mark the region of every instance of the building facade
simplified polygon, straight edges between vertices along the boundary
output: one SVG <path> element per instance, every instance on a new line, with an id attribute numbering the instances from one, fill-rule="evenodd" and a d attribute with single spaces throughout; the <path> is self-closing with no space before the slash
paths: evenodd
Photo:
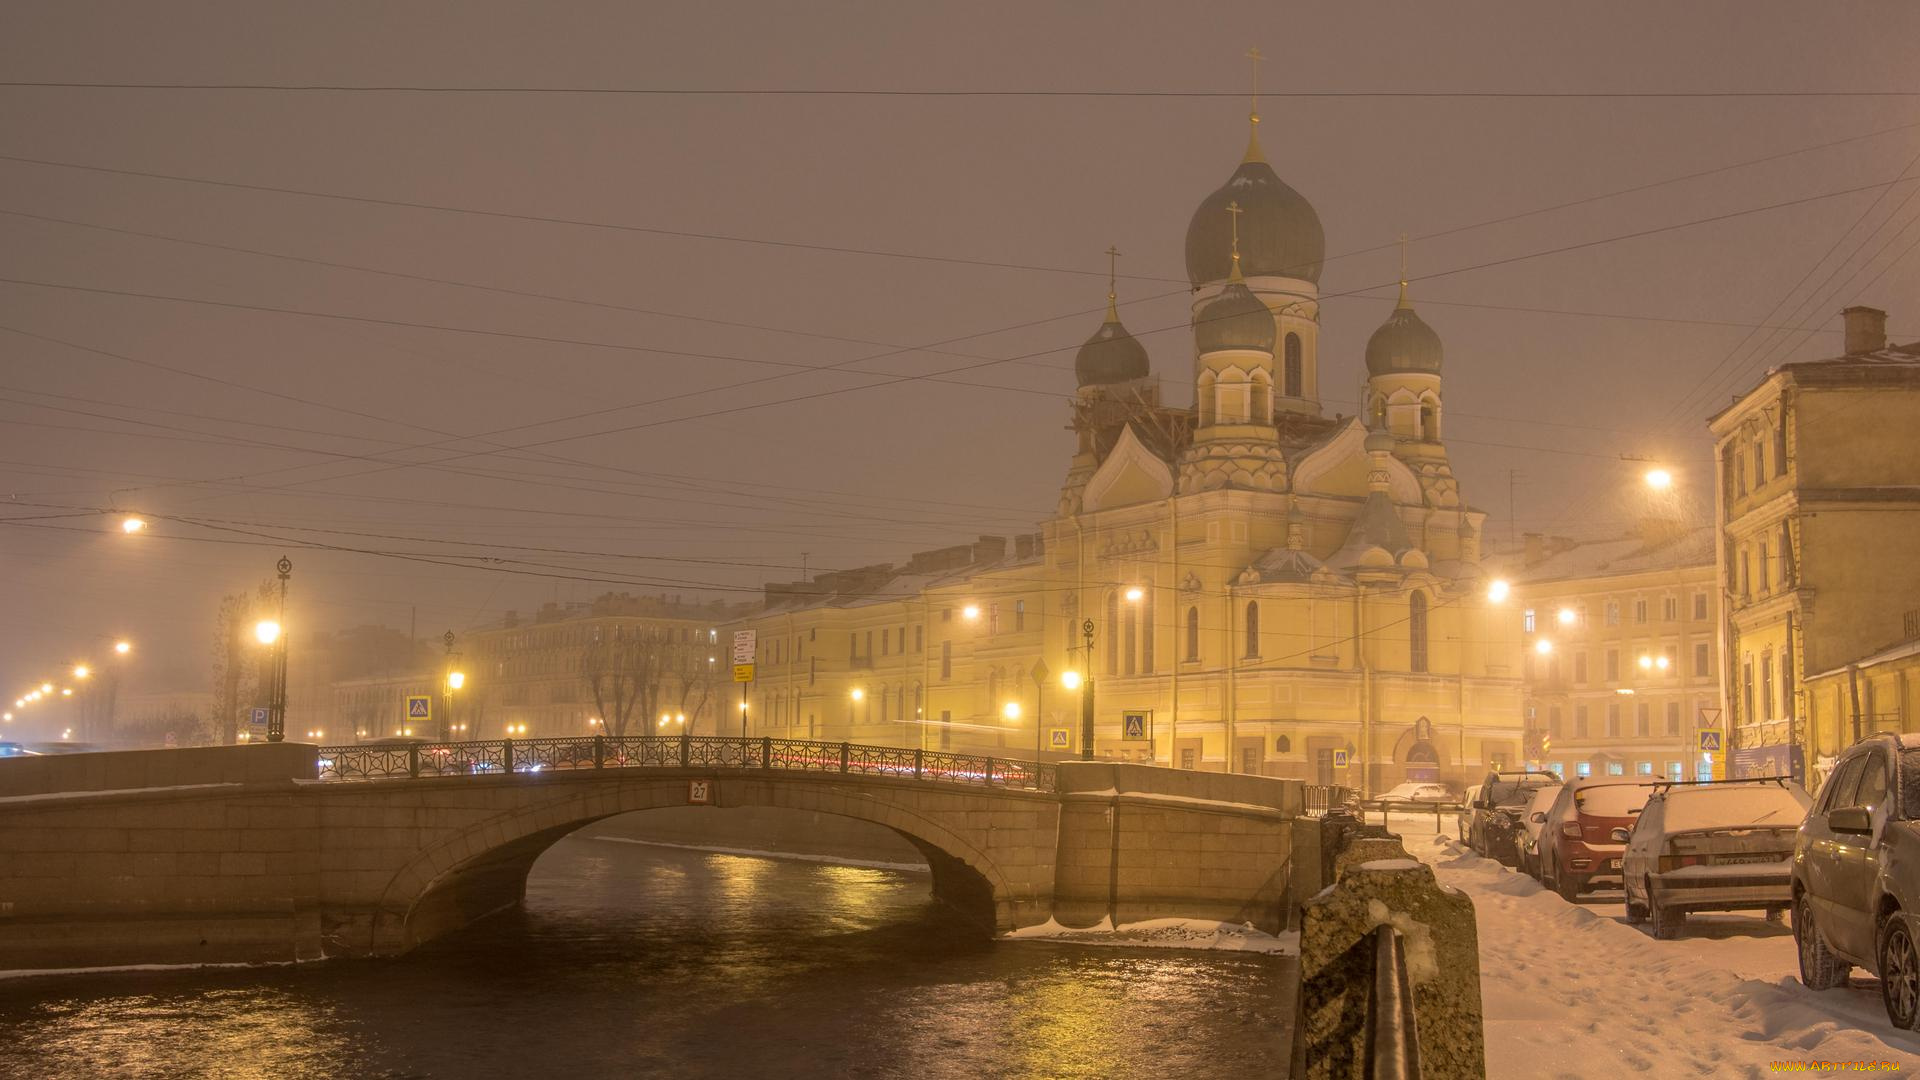
<path id="1" fill-rule="evenodd" d="M 1651 779 L 1711 779 L 1715 762 L 1701 750 L 1699 730 L 1722 731 L 1718 646 L 1721 611 L 1712 527 L 1651 520 L 1630 535 L 1580 540 L 1530 534 L 1522 550 L 1489 562 L 1511 583 L 1525 638 L 1527 764 L 1567 777 L 1639 775 Z"/>
<path id="2" fill-rule="evenodd" d="M 1845 311 L 1845 354 L 1834 358 L 1780 365 L 1708 423 L 1716 441 L 1718 564 L 1728 606 L 1723 633 L 1724 687 L 1738 762 L 1770 761 L 1817 785 L 1836 753 L 1872 729 L 1872 719 L 1851 707 L 1816 710 L 1807 673 L 1832 673 L 1920 633 L 1920 560 L 1913 559 L 1915 530 L 1920 530 L 1920 454 L 1915 453 L 1914 431 L 1920 430 L 1920 344 L 1888 347 L 1884 311 L 1856 306 Z"/>
<path id="3" fill-rule="evenodd" d="M 1326 244 L 1320 220 L 1307 200 L 1278 177 L 1260 151 L 1256 116 L 1247 151 L 1232 175 L 1193 212 L 1185 244 L 1192 295 L 1192 351 L 1179 363 L 1195 394 L 1191 409 L 1165 404 L 1146 349 L 1123 327 L 1111 288 L 1107 318 L 1078 353 L 1071 425 L 1077 440 L 1056 507 L 1035 538 L 920 556 L 904 567 L 877 566 L 770 590 L 767 610 L 740 623 L 759 632 L 768 704 L 748 710 L 772 730 L 826 737 L 1079 752 L 1079 693 L 1058 681 L 1067 671 L 1092 684 L 1095 755 L 1202 769 L 1294 777 L 1378 790 L 1410 778 L 1472 783 L 1487 769 L 1521 762 L 1521 632 L 1511 604 L 1491 602 L 1479 542 L 1486 516 L 1465 501 L 1445 451 L 1442 341 L 1402 294 L 1364 351 L 1364 416 L 1324 414 L 1318 282 Z"/>

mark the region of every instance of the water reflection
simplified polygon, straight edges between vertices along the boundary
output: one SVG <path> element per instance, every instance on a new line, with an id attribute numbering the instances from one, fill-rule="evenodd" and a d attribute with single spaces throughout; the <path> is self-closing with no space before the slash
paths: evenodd
<path id="1" fill-rule="evenodd" d="M 560 1075 L 575 1080 L 596 1077 L 1036 1077 L 1261 1076 L 1281 1073 L 1284 961 L 1246 954 L 1139 953 L 1038 943 L 995 944 L 929 898 L 926 875 L 745 858 L 574 838 L 555 846 L 534 869 L 525 907 L 395 960 L 275 968 L 0 981 L 0 1075 L 31 1080 L 92 1076 L 479 1078 Z"/>

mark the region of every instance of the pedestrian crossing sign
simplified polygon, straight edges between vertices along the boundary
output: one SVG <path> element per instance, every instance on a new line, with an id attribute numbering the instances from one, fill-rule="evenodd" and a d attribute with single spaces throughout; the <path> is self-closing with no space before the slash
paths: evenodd
<path id="1" fill-rule="evenodd" d="M 1070 736 L 1069 729 L 1062 727 L 1049 729 L 1050 748 L 1059 751 L 1066 751 L 1070 749 Z"/>
<path id="2" fill-rule="evenodd" d="M 408 696 L 407 701 L 407 718 L 425 720 L 430 718 L 431 696 L 420 695 L 422 696 Z"/>
<path id="3" fill-rule="evenodd" d="M 1336 749 L 1332 752 L 1334 768 L 1344 768 L 1348 766 L 1349 762 L 1349 758 L 1348 751 L 1341 749 Z"/>
<path id="4" fill-rule="evenodd" d="M 1148 714 L 1144 712 L 1123 712 L 1122 738 L 1128 740 L 1143 740 L 1147 738 L 1147 726 Z"/>
<path id="5" fill-rule="evenodd" d="M 1722 749 L 1722 733 L 1717 730 L 1706 729 L 1698 731 L 1699 741 L 1699 747 L 1702 752 L 1717 753 Z"/>

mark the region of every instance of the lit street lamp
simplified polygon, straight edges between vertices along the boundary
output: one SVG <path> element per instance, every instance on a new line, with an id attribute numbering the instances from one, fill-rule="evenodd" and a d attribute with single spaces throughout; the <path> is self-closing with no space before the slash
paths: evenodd
<path id="1" fill-rule="evenodd" d="M 1508 598 L 1510 591 L 1510 584 L 1503 579 L 1495 579 L 1488 585 L 1487 598 L 1489 602 L 1497 604 L 1502 603 Z"/>
<path id="2" fill-rule="evenodd" d="M 285 737 L 285 717 L 287 702 L 287 644 L 282 625 L 285 615 L 286 590 L 292 567 L 291 560 L 283 556 L 275 563 L 279 585 L 279 610 L 277 619 L 263 619 L 255 625 L 256 639 L 270 650 L 269 663 L 268 742 L 282 742 Z"/>
<path id="3" fill-rule="evenodd" d="M 1670 471 L 1657 467 L 1648 470 L 1644 475 L 1645 484 L 1653 490 L 1662 491 L 1669 489 L 1673 483 L 1673 477 Z"/>
<path id="4" fill-rule="evenodd" d="M 123 519 L 121 526 L 123 533 L 130 534 L 135 534 L 147 529 L 147 524 L 143 519 L 130 516 Z"/>

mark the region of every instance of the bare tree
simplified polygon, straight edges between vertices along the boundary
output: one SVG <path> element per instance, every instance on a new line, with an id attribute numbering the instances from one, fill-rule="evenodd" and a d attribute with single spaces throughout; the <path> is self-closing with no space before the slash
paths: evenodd
<path id="1" fill-rule="evenodd" d="M 255 596 L 244 591 L 223 596 L 216 617 L 216 632 L 213 647 L 214 735 L 221 745 L 237 743 L 239 709 L 256 699 L 261 656 L 246 647 L 256 611 L 271 610 L 264 606 L 267 600 L 277 595 L 273 581 L 267 580 L 261 583 Z"/>
<path id="2" fill-rule="evenodd" d="M 655 715 L 686 715 L 685 732 L 692 734 L 700 716 L 713 701 L 715 672 L 707 650 L 684 638 L 684 631 L 666 628 L 620 627 L 588 646 L 582 656 L 581 673 L 608 734 L 625 737 L 638 714 L 643 734 L 646 722 Z"/>

